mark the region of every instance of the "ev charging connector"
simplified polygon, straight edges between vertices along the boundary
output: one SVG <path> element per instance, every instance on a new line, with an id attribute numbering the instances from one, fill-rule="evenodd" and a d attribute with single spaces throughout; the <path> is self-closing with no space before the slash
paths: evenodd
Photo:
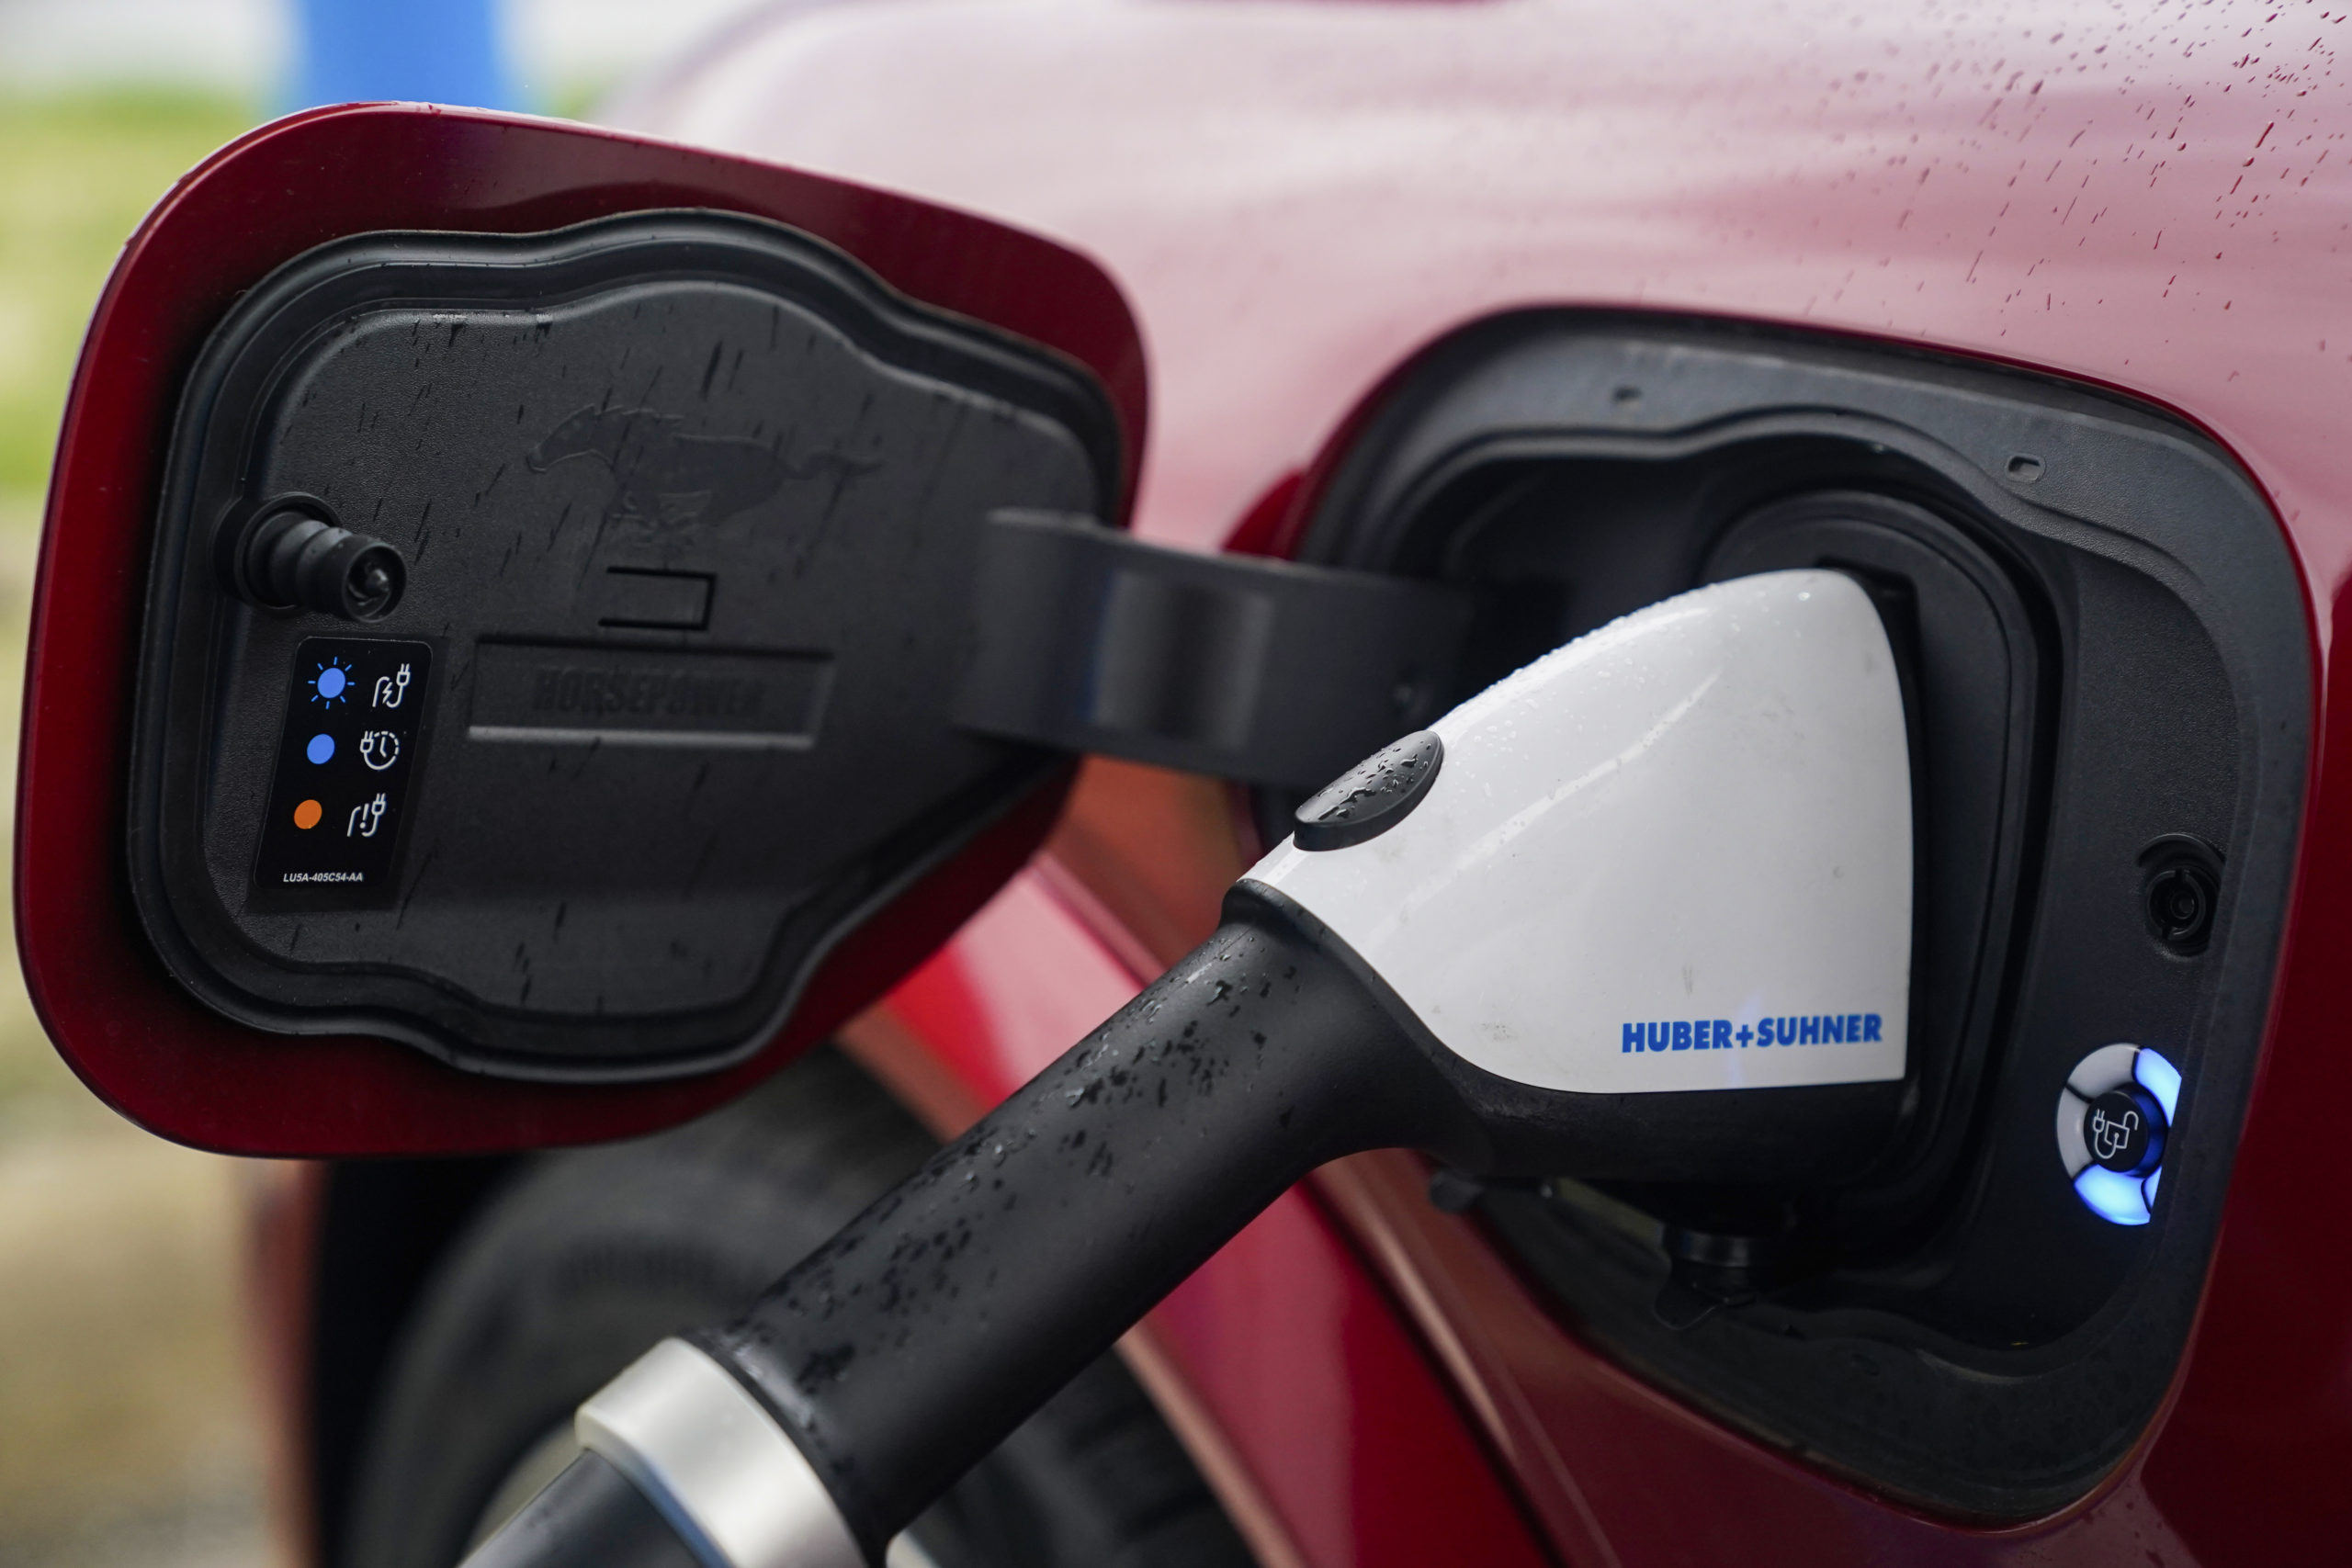
<path id="1" fill-rule="evenodd" d="M 888 1542 L 952 1483 L 1285 1189 L 1327 1160 L 1380 1146 L 1420 1147 L 1475 1175 L 1829 1188 L 1869 1172 L 1898 1136 L 1907 1077 L 1914 860 L 1910 756 L 1894 651 L 1869 594 L 1839 572 L 1800 570 L 1730 581 L 1651 606 L 1562 648 L 1362 764 L 1300 809 L 1297 830 L 1229 891 L 1222 929 L 1086 1039 L 791 1271 L 732 1325 L 665 1342 L 582 1409 L 583 1458 L 469 1559 L 469 1568 L 546 1568 L 578 1559 L 580 1532 L 626 1516 L 633 1541 L 655 1515 L 669 1527 L 660 1551 L 717 1568 L 839 1568 L 882 1562 Z M 665 1560 L 603 1551 L 607 1564 Z"/>

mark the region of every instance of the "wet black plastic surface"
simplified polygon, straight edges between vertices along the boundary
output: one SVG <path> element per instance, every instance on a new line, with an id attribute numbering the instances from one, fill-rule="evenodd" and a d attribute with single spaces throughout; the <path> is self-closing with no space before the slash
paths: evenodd
<path id="1" fill-rule="evenodd" d="M 1480 1140 L 1429 1056 L 1341 964 L 1271 908 L 1237 895 L 1219 932 L 790 1272 L 732 1327 L 697 1337 L 751 1386 L 804 1450 L 874 1559 L 891 1536 L 1257 1213 L 1318 1163 L 1372 1146 L 1448 1144 L 1456 1156 L 1474 1158 Z"/>
<path id="2" fill-rule="evenodd" d="M 1419 731 L 1379 750 L 1302 804 L 1294 814 L 1294 839 L 1299 848 L 1312 852 L 1346 848 L 1375 838 L 1403 821 L 1426 795 L 1442 766 L 1444 751 L 1442 739 L 1430 731 Z"/>
<path id="3" fill-rule="evenodd" d="M 1120 473 L 1114 423 L 1101 390 L 1058 357 L 898 299 L 840 254 L 773 224 L 691 213 L 640 215 L 540 236 L 369 235 L 300 258 L 249 295 L 214 336 L 185 394 L 153 571 L 131 793 L 130 873 L 143 919 L 174 973 L 216 1009 L 270 1030 L 390 1034 L 472 1067 L 540 1077 L 632 1077 L 706 1069 L 758 1048 L 831 945 L 1058 769 L 1055 753 L 961 728 L 951 708 L 976 645 L 969 591 L 987 516 L 1002 506 L 1111 516 Z M 400 844 L 356 897 L 288 900 L 254 884 L 255 864 L 280 868 L 288 671 L 306 640 L 346 629 L 330 615 L 255 608 L 220 577 L 217 535 L 283 495 L 311 496 L 406 560 L 407 592 L 371 634 L 432 648 L 432 700 L 403 746 L 410 782 L 379 827 Z"/>

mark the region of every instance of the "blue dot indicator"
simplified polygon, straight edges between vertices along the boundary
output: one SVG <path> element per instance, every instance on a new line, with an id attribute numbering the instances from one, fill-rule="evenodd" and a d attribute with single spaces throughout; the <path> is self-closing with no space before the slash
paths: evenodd
<path id="1" fill-rule="evenodd" d="M 312 737 L 306 747 L 306 755 L 312 764 L 324 764 L 334 755 L 335 744 L 334 738 L 330 734 L 321 733 Z"/>

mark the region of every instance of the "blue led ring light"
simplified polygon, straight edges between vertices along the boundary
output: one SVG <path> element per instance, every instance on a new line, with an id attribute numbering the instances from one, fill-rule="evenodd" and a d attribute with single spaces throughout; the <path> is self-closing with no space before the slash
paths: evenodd
<path id="1" fill-rule="evenodd" d="M 2118 1043 L 2092 1052 L 2076 1066 L 2057 1100 L 2056 1130 L 2060 1158 L 2077 1194 L 2095 1213 L 2112 1224 L 2136 1226 L 2149 1223 L 2161 1178 L 2165 1144 L 2176 1117 L 2182 1077 L 2178 1069 L 2154 1049 Z"/>

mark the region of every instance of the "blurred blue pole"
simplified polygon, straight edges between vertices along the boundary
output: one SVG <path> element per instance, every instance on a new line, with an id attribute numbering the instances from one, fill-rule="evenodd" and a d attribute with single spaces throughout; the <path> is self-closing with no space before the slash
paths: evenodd
<path id="1" fill-rule="evenodd" d="M 296 0 L 297 56 L 290 108 L 358 100 L 403 99 L 494 108 L 518 108 L 518 95 L 499 41 L 495 0 Z"/>

